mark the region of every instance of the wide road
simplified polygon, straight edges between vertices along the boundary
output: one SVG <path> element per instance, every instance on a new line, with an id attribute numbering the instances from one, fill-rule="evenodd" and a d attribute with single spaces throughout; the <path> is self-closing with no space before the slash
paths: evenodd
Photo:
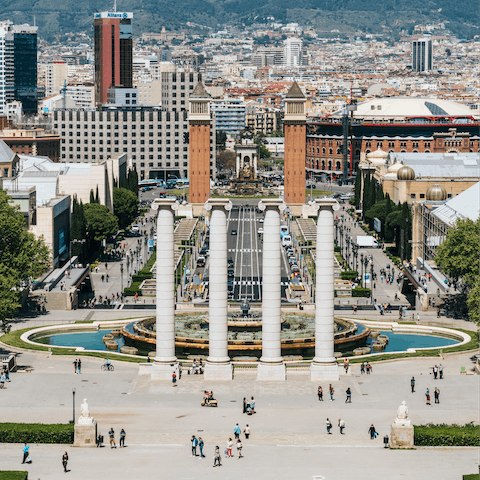
<path id="1" fill-rule="evenodd" d="M 233 277 L 229 277 L 233 285 L 229 287 L 229 299 L 233 301 L 247 300 L 251 302 L 259 302 L 262 298 L 262 266 L 263 246 L 262 235 L 258 233 L 263 227 L 264 214 L 257 209 L 256 205 L 234 205 L 227 217 L 227 257 L 233 262 L 233 266 L 229 266 L 228 270 L 233 270 Z M 286 299 L 285 289 L 288 284 L 289 267 L 285 252 L 282 247 L 282 267 L 281 280 L 282 298 Z M 207 258 L 205 269 L 197 269 L 197 273 L 203 273 L 205 277 L 209 278 L 209 258 Z"/>

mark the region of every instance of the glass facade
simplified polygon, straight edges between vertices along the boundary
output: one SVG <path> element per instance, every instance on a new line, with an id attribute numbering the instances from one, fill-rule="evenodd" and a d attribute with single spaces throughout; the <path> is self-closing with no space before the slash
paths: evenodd
<path id="1" fill-rule="evenodd" d="M 13 57 L 14 61 L 13 76 L 13 96 L 15 100 L 22 102 L 24 114 L 37 114 L 37 34 L 28 32 L 13 33 Z"/>

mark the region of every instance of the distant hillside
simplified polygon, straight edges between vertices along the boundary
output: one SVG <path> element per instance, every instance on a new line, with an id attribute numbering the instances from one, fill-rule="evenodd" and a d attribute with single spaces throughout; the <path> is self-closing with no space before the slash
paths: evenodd
<path id="1" fill-rule="evenodd" d="M 447 27 L 462 38 L 471 38 L 480 33 L 480 20 L 478 0 L 440 0 L 419 2 L 415 0 L 295 0 L 202 0 L 117 0 L 117 11 L 132 11 L 134 15 L 134 33 L 139 36 L 142 32 L 159 32 L 164 25 L 169 30 L 177 30 L 189 22 L 215 28 L 225 25 L 261 23 L 269 16 L 282 23 L 293 22 L 314 27 L 322 31 L 338 30 L 342 32 L 398 33 L 402 27 L 411 30 L 416 23 L 445 22 Z M 16 23 L 32 23 L 35 15 L 41 37 L 49 39 L 68 32 L 87 31 L 93 33 L 93 12 L 104 11 L 113 6 L 113 1 L 82 0 L 3 0 L 0 19 L 10 19 Z"/>

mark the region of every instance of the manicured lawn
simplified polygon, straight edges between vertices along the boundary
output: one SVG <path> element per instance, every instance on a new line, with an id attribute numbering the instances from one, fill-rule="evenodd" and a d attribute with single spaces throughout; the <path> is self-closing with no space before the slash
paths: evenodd
<path id="1" fill-rule="evenodd" d="M 27 480 L 28 476 L 28 472 L 22 471 L 0 471 L 0 479 L 3 480 Z"/>
<path id="2" fill-rule="evenodd" d="M 429 424 L 425 425 L 414 426 L 414 445 L 419 446 L 479 446 L 479 426 L 471 423 L 464 425 Z"/>

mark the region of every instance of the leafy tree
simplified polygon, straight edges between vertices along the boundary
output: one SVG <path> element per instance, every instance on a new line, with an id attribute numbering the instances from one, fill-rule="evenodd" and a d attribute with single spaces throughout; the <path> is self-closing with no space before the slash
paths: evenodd
<path id="1" fill-rule="evenodd" d="M 270 158 L 271 156 L 271 154 L 269 150 L 262 144 L 259 145 L 259 150 L 260 158 Z"/>
<path id="2" fill-rule="evenodd" d="M 437 253 L 436 262 L 448 276 L 456 281 L 461 278 L 473 284 L 473 279 L 479 276 L 479 244 L 480 240 L 479 235 L 480 219 L 475 222 L 469 219 L 457 221 L 456 227 L 449 230 L 445 240 L 438 248 Z"/>
<path id="3" fill-rule="evenodd" d="M 452 278 L 455 282 L 461 279 L 469 291 L 467 301 L 468 306 L 471 319 L 478 324 L 479 320 L 480 284 L 479 285 L 480 271 L 479 265 L 480 251 L 480 218 L 475 221 L 469 219 L 457 221 L 456 227 L 449 230 L 445 240 L 437 249 L 436 263 L 442 270 L 447 275 Z"/>
<path id="4" fill-rule="evenodd" d="M 127 184 L 126 188 L 127 188 L 138 197 L 138 175 L 135 169 L 131 169 L 128 171 L 127 178 Z"/>
<path id="5" fill-rule="evenodd" d="M 91 204 L 95 203 L 95 199 L 93 190 L 91 190 L 90 193 L 90 198 L 89 203 Z"/>
<path id="6" fill-rule="evenodd" d="M 85 217 L 87 234 L 91 240 L 95 241 L 97 244 L 118 232 L 118 222 L 117 218 L 106 206 L 95 203 L 90 203 L 84 206 L 84 213 Z"/>
<path id="7" fill-rule="evenodd" d="M 87 237 L 83 203 L 82 202 L 78 203 L 76 195 L 73 200 L 72 216 L 71 235 L 71 239 L 74 240 L 84 241 Z M 72 255 L 80 257 L 79 258 L 80 263 L 84 263 L 86 258 L 87 246 L 85 242 L 72 242 Z"/>
<path id="8" fill-rule="evenodd" d="M 357 169 L 357 173 L 355 182 L 354 199 L 354 204 L 356 209 L 359 209 L 360 207 L 361 184 L 361 174 L 359 169 Z"/>
<path id="9" fill-rule="evenodd" d="M 234 152 L 229 150 L 225 150 L 220 152 L 219 152 L 216 158 L 216 163 L 217 167 L 221 170 L 225 169 L 229 169 L 234 170 L 236 167 L 236 157 Z"/>
<path id="10" fill-rule="evenodd" d="M 0 319 L 3 323 L 7 323 L 7 319 L 13 316 L 19 307 L 20 292 L 22 287 L 27 283 L 30 277 L 37 277 L 49 269 L 50 256 L 49 251 L 43 239 L 37 239 L 25 229 L 23 214 L 20 213 L 18 207 L 11 205 L 11 198 L 0 188 Z"/>
<path id="11" fill-rule="evenodd" d="M 217 147 L 220 151 L 225 150 L 225 147 L 227 139 L 227 134 L 225 131 L 221 130 L 217 130 L 216 133 L 216 145 Z"/>
<path id="12" fill-rule="evenodd" d="M 114 212 L 118 220 L 119 227 L 123 229 L 129 225 L 136 217 L 139 201 L 137 196 L 131 191 L 125 188 L 114 188 L 113 193 Z"/>

